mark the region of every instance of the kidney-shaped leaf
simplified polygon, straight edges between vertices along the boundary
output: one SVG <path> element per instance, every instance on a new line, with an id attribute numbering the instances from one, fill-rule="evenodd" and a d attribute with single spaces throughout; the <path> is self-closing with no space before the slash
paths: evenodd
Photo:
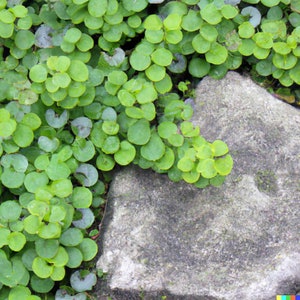
<path id="1" fill-rule="evenodd" d="M 84 138 L 88 137 L 91 131 L 93 124 L 91 120 L 89 118 L 85 117 L 78 117 L 71 122 L 72 129 L 75 135 Z"/>
<path id="2" fill-rule="evenodd" d="M 97 282 L 97 278 L 95 274 L 93 273 L 89 273 L 85 276 L 81 276 L 81 275 L 80 271 L 77 271 L 73 273 L 70 278 L 70 281 L 72 288 L 78 292 L 82 292 L 84 291 L 91 290 L 96 283 Z"/>
<path id="3" fill-rule="evenodd" d="M 22 211 L 22 208 L 16 201 L 10 200 L 6 201 L 4 201 L 0 206 L 0 219 L 4 220 L 5 221 L 10 221 L 10 222 L 18 220 L 20 216 Z"/>
<path id="4" fill-rule="evenodd" d="M 145 145 L 149 140 L 151 135 L 150 126 L 150 122 L 144 119 L 141 119 L 129 127 L 127 135 L 128 137 L 129 142 L 130 142 L 137 145 Z"/>
<path id="5" fill-rule="evenodd" d="M 67 110 L 64 110 L 61 115 L 56 114 L 56 112 L 52 109 L 48 109 L 46 112 L 45 117 L 47 122 L 51 127 L 56 128 L 60 128 L 66 124 L 69 118 L 69 114 Z"/>
<path id="6" fill-rule="evenodd" d="M 165 146 L 163 142 L 158 134 L 154 132 L 151 136 L 149 142 L 141 147 L 141 155 L 147 160 L 151 161 L 155 161 L 159 159 L 164 155 L 165 151 Z"/>
<path id="7" fill-rule="evenodd" d="M 98 178 L 98 172 L 96 168 L 92 165 L 83 163 L 85 164 L 82 164 L 77 168 L 75 173 L 74 176 L 79 180 L 81 184 L 87 187 L 93 186 L 97 182 Z"/>

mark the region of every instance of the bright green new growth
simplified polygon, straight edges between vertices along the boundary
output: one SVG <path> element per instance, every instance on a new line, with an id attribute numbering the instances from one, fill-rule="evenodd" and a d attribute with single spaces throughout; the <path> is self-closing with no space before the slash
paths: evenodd
<path id="1" fill-rule="evenodd" d="M 192 96 L 188 83 L 197 84 L 200 78 L 208 75 L 218 79 L 223 77 L 228 70 L 237 70 L 245 61 L 259 76 L 269 76 L 285 87 L 293 87 L 300 84 L 300 27 L 300 8 L 297 0 L 248 0 L 231 6 L 230 1 L 197 0 L 169 1 L 160 5 L 149 4 L 147 0 L 69 0 L 24 2 L 0 0 L 0 197 L 0 299 L 41 299 L 41 294 L 52 294 L 55 282 L 64 280 L 67 270 L 78 268 L 95 257 L 98 249 L 90 229 L 104 202 L 105 184 L 110 180 L 110 172 L 116 165 L 125 166 L 132 163 L 144 169 L 151 168 L 159 173 L 166 173 L 172 181 L 183 180 L 200 188 L 210 185 L 220 186 L 233 167 L 233 160 L 225 143 L 219 140 L 208 142 L 200 134 L 200 129 L 189 121 L 193 113 L 193 108 L 186 99 Z M 55 295 L 56 299 L 86 299 L 83 291 L 92 289 L 96 281 L 94 272 L 75 272 L 70 279 L 72 292 L 59 289 Z M 299 97 L 297 86 L 293 92 Z"/>

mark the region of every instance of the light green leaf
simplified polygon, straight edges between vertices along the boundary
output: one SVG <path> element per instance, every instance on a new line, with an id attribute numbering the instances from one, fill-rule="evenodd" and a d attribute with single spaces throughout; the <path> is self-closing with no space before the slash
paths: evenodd
<path id="1" fill-rule="evenodd" d="M 146 159 L 150 161 L 155 161 L 159 159 L 164 155 L 165 151 L 165 146 L 160 137 L 156 132 L 152 133 L 150 139 L 147 144 L 143 145 L 141 148 L 141 155 Z"/>
<path id="2" fill-rule="evenodd" d="M 127 135 L 128 137 L 128 141 L 134 144 L 139 145 L 145 145 L 150 139 L 151 134 L 150 127 L 150 122 L 144 119 L 141 119 L 137 121 L 134 124 L 129 127 Z"/>
<path id="3" fill-rule="evenodd" d="M 68 73 L 73 80 L 78 82 L 82 82 L 87 81 L 89 76 L 89 72 L 87 67 L 82 61 L 78 60 L 72 60 L 70 66 L 68 70 Z"/>

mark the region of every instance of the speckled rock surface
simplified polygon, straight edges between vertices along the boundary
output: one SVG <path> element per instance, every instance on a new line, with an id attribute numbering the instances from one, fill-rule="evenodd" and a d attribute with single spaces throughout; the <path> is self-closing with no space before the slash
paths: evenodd
<path id="1" fill-rule="evenodd" d="M 300 110 L 290 106 L 273 97 L 250 80 L 230 71 L 225 78 L 219 81 L 206 77 L 198 87 L 193 121 L 200 126 L 202 135 L 208 140 L 222 139 L 228 144 L 235 163 L 234 169 L 221 188 L 210 187 L 200 190 L 184 183 L 173 183 L 164 175 L 131 167 L 123 169 L 116 174 L 110 189 L 107 211 L 102 227 L 99 258 L 97 266 L 107 272 L 107 280 L 104 289 L 97 288 L 98 299 L 106 299 L 104 290 L 113 299 L 140 299 L 141 294 L 146 299 L 159 299 L 166 295 L 167 299 L 232 300 L 238 299 L 249 300 L 274 300 L 276 294 L 295 294 L 300 288 Z"/>

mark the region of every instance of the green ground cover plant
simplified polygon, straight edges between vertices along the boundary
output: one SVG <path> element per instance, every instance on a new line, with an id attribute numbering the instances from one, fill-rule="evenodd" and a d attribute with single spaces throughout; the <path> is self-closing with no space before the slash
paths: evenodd
<path id="1" fill-rule="evenodd" d="M 210 185 L 220 186 L 233 167 L 233 161 L 225 142 L 218 140 L 209 142 L 200 135 L 200 129 L 190 121 L 193 113 L 191 102 L 193 85 L 206 75 L 220 80 L 228 70 L 249 69 L 257 77 L 272 82 L 273 92 L 291 102 L 298 102 L 300 94 L 300 8 L 298 0 L 200 0 L 163 1 L 159 4 L 150 4 L 156 1 L 137 0 L 0 0 L 0 261 L 0 299 L 16 300 L 57 299 L 86 299 L 97 280 L 96 271 L 88 263 L 97 255 L 95 220 L 102 210 L 106 188 L 112 170 L 117 166 L 125 166 L 133 163 L 144 169 L 150 168 L 159 173 L 166 173 L 173 182 L 183 180 L 200 188 Z"/>

